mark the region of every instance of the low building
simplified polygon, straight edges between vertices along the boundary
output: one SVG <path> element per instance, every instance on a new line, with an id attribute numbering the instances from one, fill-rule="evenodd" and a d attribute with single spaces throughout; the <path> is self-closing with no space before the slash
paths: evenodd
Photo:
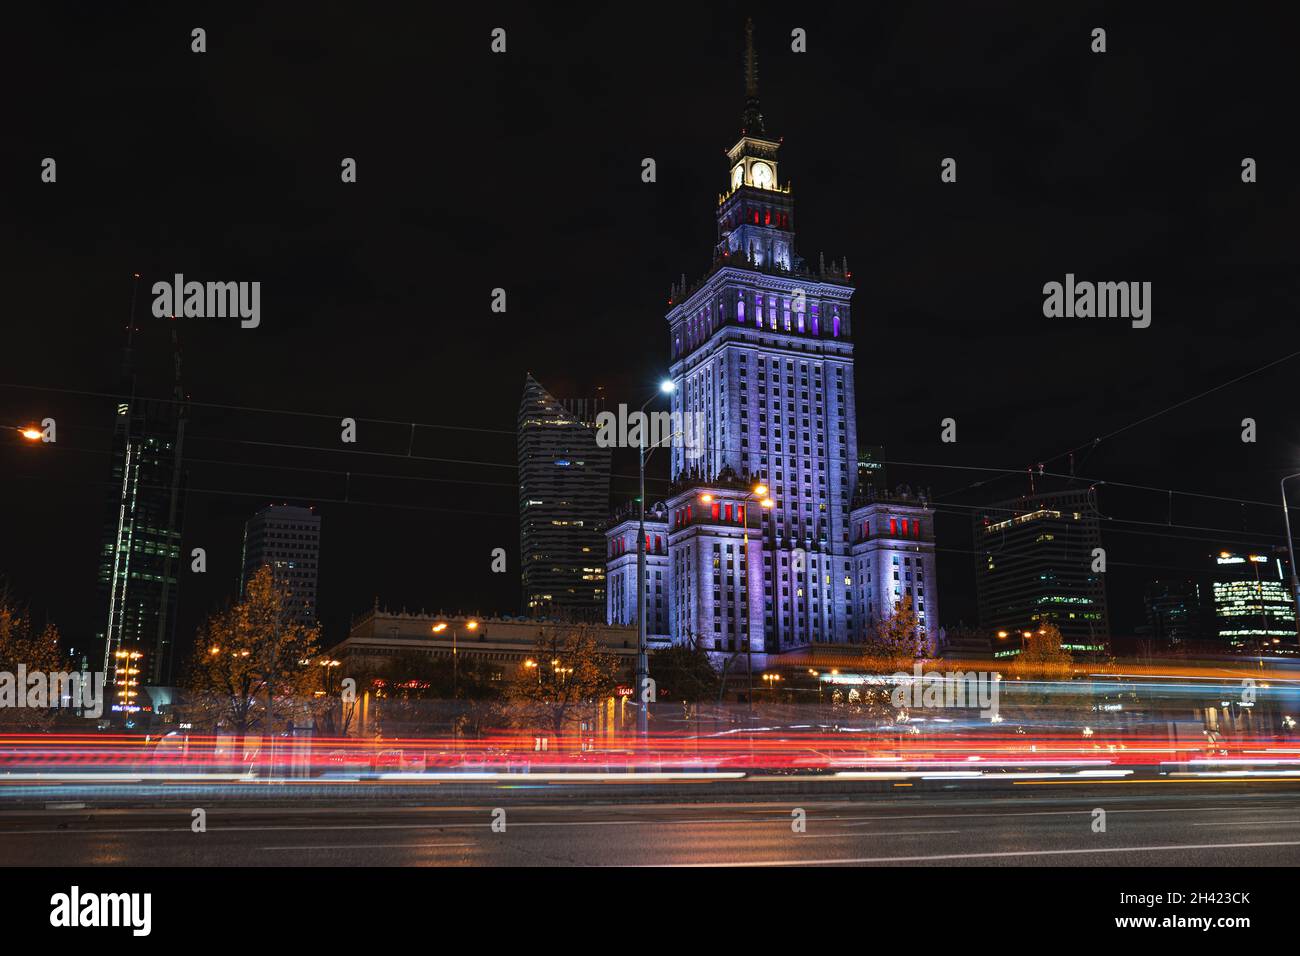
<path id="1" fill-rule="evenodd" d="M 606 575 L 607 610 L 606 618 L 607 624 L 639 628 L 636 585 L 640 520 L 637 508 L 633 505 L 614 516 L 605 532 L 607 554 Z M 645 523 L 646 583 L 646 610 L 648 643 L 665 646 L 669 643 L 668 616 L 669 565 L 668 560 L 668 523 L 666 510 L 662 503 L 657 503 L 646 512 Z"/>
<path id="2" fill-rule="evenodd" d="M 891 616 L 905 596 L 909 597 L 919 625 L 932 652 L 937 650 L 939 622 L 935 549 L 934 511 L 925 498 L 903 486 L 892 492 L 877 493 L 873 485 L 870 496 L 856 504 L 850 515 L 852 582 L 850 586 L 851 635 L 856 642 L 869 640 L 878 622 Z"/>
<path id="3" fill-rule="evenodd" d="M 381 666 L 386 662 L 409 655 L 422 655 L 430 658 L 449 657 L 454 653 L 463 660 L 469 658 L 498 664 L 504 677 L 533 656 L 536 643 L 547 627 L 576 626 L 559 620 L 518 617 L 477 617 L 463 614 L 445 615 L 386 611 L 377 607 L 353 622 L 347 637 L 328 651 L 329 656 L 342 662 L 344 674 L 349 665 L 359 668 Z M 606 650 L 620 659 L 628 676 L 635 672 L 637 645 L 637 627 L 591 624 L 582 624 L 594 633 Z"/>

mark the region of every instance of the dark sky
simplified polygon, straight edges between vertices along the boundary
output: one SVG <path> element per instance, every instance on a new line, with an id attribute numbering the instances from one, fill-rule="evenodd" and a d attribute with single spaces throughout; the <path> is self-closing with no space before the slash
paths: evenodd
<path id="1" fill-rule="evenodd" d="M 47 9 L 11 26 L 0 67 L 6 84 L 0 223 L 5 279 L 0 422 L 58 419 L 59 444 L 34 448 L 0 436 L 0 577 L 74 641 L 94 631 L 101 608 L 94 582 L 114 400 L 81 393 L 114 392 L 133 275 L 262 282 L 262 327 L 199 318 L 181 321 L 186 388 L 198 406 L 192 424 L 185 548 L 206 547 L 210 569 L 181 586 L 181 640 L 236 588 L 243 519 L 270 500 L 318 503 L 324 519 L 320 603 L 329 644 L 377 597 L 391 607 L 518 610 L 514 419 L 526 370 L 564 396 L 604 386 L 609 402 L 640 403 L 669 362 L 664 300 L 681 272 L 694 281 L 709 266 L 716 198 L 727 178 L 722 153 L 740 131 L 744 16 L 756 17 L 763 110 L 795 189 L 801 255 L 849 258 L 855 277 L 859 441 L 885 445 L 893 477 L 939 495 L 940 594 L 944 623 L 975 618 L 969 508 L 1027 491 L 1026 466 L 1069 471 L 1061 452 L 1125 428 L 1075 460 L 1080 476 L 1158 489 L 1101 488 L 1112 619 L 1119 631 L 1139 624 L 1144 581 L 1202 570 L 1219 546 L 1281 541 L 1279 508 L 1179 495 L 1163 489 L 1273 503 L 1280 475 L 1300 470 L 1295 358 L 1130 428 L 1126 427 L 1295 351 L 1300 164 L 1293 140 L 1295 31 L 1269 7 L 1205 15 L 1170 5 L 947 4 L 810 5 L 489 6 L 462 15 L 441 4 L 401 11 L 358 4 L 178 13 L 171 5 Z M 1138 331 L 1122 320 L 1044 319 L 1041 287 L 1065 276 L 1154 283 L 1152 326 Z M 165 376 L 166 333 L 143 294 L 137 318 Z M 284 446 L 339 446 L 337 421 L 361 418 L 361 442 L 347 455 Z M 455 461 L 406 460 L 411 422 L 482 430 L 417 429 L 414 455 Z M 510 549 L 511 575 L 489 572 L 491 548 Z M 359 183 L 340 184 L 341 158 L 357 158 Z M 958 419 L 958 443 L 939 443 L 940 419 Z M 508 313 L 489 312 L 490 289 L 508 289 Z M 958 183 L 940 184 L 939 161 L 957 158 Z M 1259 183 L 1240 182 L 1242 157 L 1258 159 Z M 492 56 L 488 33 L 505 27 L 509 52 Z M 1108 53 L 1088 51 L 1094 26 L 1108 29 Z M 44 156 L 58 160 L 57 184 L 39 182 Z M 1258 443 L 1240 442 L 1241 418 L 1257 419 Z M 208 53 L 189 52 L 194 26 L 207 29 Z M 640 182 L 641 158 L 657 159 L 658 182 Z M 790 52 L 792 28 L 807 30 L 808 53 Z"/>

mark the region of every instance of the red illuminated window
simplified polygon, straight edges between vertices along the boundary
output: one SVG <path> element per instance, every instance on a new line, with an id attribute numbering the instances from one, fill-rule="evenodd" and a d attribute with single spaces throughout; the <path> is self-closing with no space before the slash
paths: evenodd
<path id="1" fill-rule="evenodd" d="M 890 536 L 897 536 L 897 520 L 894 518 L 890 518 L 889 522 L 890 526 Z"/>
<path id="2" fill-rule="evenodd" d="M 731 522 L 733 518 L 733 505 L 729 503 L 725 505 L 724 512 L 724 520 L 727 522 Z"/>
<path id="3" fill-rule="evenodd" d="M 718 502 L 714 502 L 711 509 L 713 521 L 718 521 L 720 514 L 720 505 Z"/>

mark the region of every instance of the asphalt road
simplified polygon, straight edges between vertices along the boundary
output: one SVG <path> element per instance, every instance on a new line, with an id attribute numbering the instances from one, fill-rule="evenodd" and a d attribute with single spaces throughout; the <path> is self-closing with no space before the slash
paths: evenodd
<path id="1" fill-rule="evenodd" d="M 1012 793 L 966 791 L 864 794 L 857 796 L 771 801 L 708 801 L 693 793 L 689 803 L 566 802 L 559 791 L 548 805 L 512 805 L 508 789 L 447 806 L 254 808 L 215 806 L 206 811 L 206 832 L 193 832 L 189 808 L 0 810 L 0 865 L 77 866 L 365 866 L 386 865 L 481 866 L 916 865 L 1223 866 L 1300 865 L 1300 783 L 1282 782 L 1027 786 Z M 1105 809 L 1105 832 L 1094 832 L 1095 808 Z M 504 832 L 493 828 L 494 809 L 504 809 Z M 795 807 L 804 811 L 805 829 L 795 832 Z"/>

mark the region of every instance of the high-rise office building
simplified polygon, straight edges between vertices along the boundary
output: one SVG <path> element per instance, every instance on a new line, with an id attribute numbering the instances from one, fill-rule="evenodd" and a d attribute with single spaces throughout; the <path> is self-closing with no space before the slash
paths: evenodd
<path id="1" fill-rule="evenodd" d="M 671 451 L 672 487 L 666 500 L 668 629 L 673 642 L 697 641 L 714 654 L 776 654 L 815 642 L 847 641 L 854 631 L 849 526 L 857 463 L 851 300 L 854 290 L 846 262 L 809 266 L 796 252 L 793 192 L 779 170 L 780 139 L 769 134 L 759 107 L 757 69 L 751 30 L 747 30 L 746 99 L 739 137 L 727 152 L 726 182 L 716 210 L 717 235 L 711 267 L 699 281 L 674 285 L 666 317 L 671 341 L 672 416 L 694 440 L 674 442 Z"/>
<path id="2" fill-rule="evenodd" d="M 981 625 L 988 630 L 1003 629 L 1013 635 L 1049 623 L 1057 625 L 1066 647 L 1077 654 L 1104 652 L 1110 634 L 1103 572 L 1093 570 L 1100 544 L 1099 518 L 1091 489 L 1036 494 L 987 507 L 975 515 L 974 538 L 976 547 L 978 604 Z"/>
<path id="3" fill-rule="evenodd" d="M 306 626 L 314 626 L 318 619 L 317 591 L 320 550 L 321 518 L 310 508 L 286 505 L 271 505 L 259 511 L 246 522 L 244 535 L 241 586 L 243 592 L 253 574 L 264 565 L 271 566 L 273 579 L 287 594 L 286 610 L 288 619 Z"/>
<path id="4" fill-rule="evenodd" d="M 180 354 L 174 322 L 171 327 L 171 362 L 159 354 L 143 357 L 146 345 L 161 354 L 166 337 L 154 331 L 148 343 L 137 337 L 133 316 L 124 352 L 121 397 L 116 406 L 111 453 L 110 483 L 98 577 L 105 604 L 104 624 L 98 635 L 103 647 L 103 666 L 111 709 L 129 714 L 140 708 L 142 685 L 171 682 L 181 557 L 181 539 L 185 499 L 183 443 L 189 408 L 180 381 Z M 153 375 L 171 365 L 171 397 L 166 399 L 165 376 Z"/>
<path id="5" fill-rule="evenodd" d="M 605 614 L 606 541 L 601 529 L 608 519 L 611 449 L 597 444 L 593 406 L 561 403 L 529 373 L 526 380 L 518 416 L 517 435 L 523 599 L 525 613 L 537 616 L 566 616 L 580 620 L 597 620 Z"/>
<path id="6" fill-rule="evenodd" d="M 1297 619 L 1295 601 L 1289 585 L 1289 565 L 1284 551 L 1245 552 L 1223 550 L 1214 555 L 1212 588 L 1214 609 L 1214 624 L 1219 643 L 1227 649 L 1248 653 L 1295 652 L 1297 643 Z"/>
<path id="7" fill-rule="evenodd" d="M 1190 580 L 1162 580 L 1148 583 L 1144 595 L 1146 622 L 1139 630 L 1139 635 L 1149 640 L 1156 650 L 1164 650 L 1199 647 L 1209 636 L 1205 603 L 1202 585 Z"/>

